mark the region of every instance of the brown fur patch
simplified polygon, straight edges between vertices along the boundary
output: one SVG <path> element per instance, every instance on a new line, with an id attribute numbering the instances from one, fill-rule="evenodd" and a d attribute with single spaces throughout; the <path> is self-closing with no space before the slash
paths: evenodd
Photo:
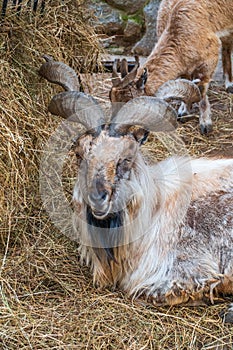
<path id="1" fill-rule="evenodd" d="M 221 294 L 224 294 L 229 295 L 233 293 L 233 276 L 227 276 L 225 275 L 222 280 L 221 282 L 222 283 L 217 286 L 217 292 Z"/>

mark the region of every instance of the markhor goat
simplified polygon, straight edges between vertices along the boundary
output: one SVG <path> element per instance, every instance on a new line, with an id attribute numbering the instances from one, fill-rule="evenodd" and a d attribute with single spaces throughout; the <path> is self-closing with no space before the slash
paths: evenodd
<path id="1" fill-rule="evenodd" d="M 81 259 L 92 266 L 95 284 L 103 287 L 110 285 L 121 289 L 135 297 L 144 296 L 156 305 L 166 304 L 173 305 L 184 303 L 191 306 L 213 302 L 226 295 L 233 295 L 233 159 L 190 159 L 186 157 L 173 156 L 152 166 L 147 165 L 140 151 L 140 145 L 145 142 L 149 131 L 161 131 L 172 132 L 176 123 L 176 112 L 164 100 L 146 96 L 134 99 L 125 104 L 111 121 L 107 124 L 99 105 L 92 97 L 76 91 L 76 82 L 75 73 L 63 64 L 47 59 L 40 69 L 40 74 L 51 81 L 66 87 L 66 91 L 54 96 L 49 105 L 49 112 L 74 120 L 86 127 L 86 132 L 76 140 L 75 149 L 79 162 L 79 171 L 73 194 L 75 219 L 74 224 L 79 236 Z M 225 322 L 233 322 L 233 303 L 224 315 Z"/>
<path id="2" fill-rule="evenodd" d="M 209 133 L 212 129 L 211 112 L 207 94 L 209 84 L 217 65 L 219 54 L 219 50 L 222 43 L 222 59 L 226 90 L 230 93 L 233 93 L 231 54 L 233 46 L 233 5 L 232 0 L 163 0 L 160 5 L 157 22 L 157 27 L 158 41 L 141 69 L 137 70 L 139 65 L 137 61 L 134 71 L 128 73 L 125 67 L 122 71 L 122 79 L 120 79 L 115 71 L 113 74 L 113 87 L 110 94 L 112 102 L 126 102 L 130 99 L 143 94 L 150 95 L 155 95 L 159 87 L 168 80 L 180 78 L 181 77 L 192 80 L 198 80 L 202 98 L 199 105 L 200 109 L 200 128 L 202 133 Z M 187 105 L 182 104 L 178 114 L 181 116 L 187 114 L 191 106 L 190 100 Z"/>

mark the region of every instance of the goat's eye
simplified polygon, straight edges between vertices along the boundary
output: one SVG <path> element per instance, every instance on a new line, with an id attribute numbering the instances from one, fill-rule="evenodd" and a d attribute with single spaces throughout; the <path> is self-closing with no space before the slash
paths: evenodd
<path id="1" fill-rule="evenodd" d="M 129 159 L 123 159 L 125 160 L 121 161 L 121 165 L 125 167 L 127 167 L 131 164 L 131 160 Z"/>
<path id="2" fill-rule="evenodd" d="M 119 178 L 123 178 L 127 173 L 130 170 L 132 161 L 131 159 L 126 159 L 119 161 L 117 165 L 117 174 Z"/>

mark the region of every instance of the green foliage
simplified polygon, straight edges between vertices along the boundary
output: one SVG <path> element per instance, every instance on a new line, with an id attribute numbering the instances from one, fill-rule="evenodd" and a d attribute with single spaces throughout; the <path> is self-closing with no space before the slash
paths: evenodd
<path id="1" fill-rule="evenodd" d="M 144 25 L 144 19 L 143 10 L 140 10 L 138 11 L 134 14 L 133 15 L 129 15 L 124 12 L 122 12 L 121 17 L 121 18 L 124 22 L 128 22 L 130 20 L 142 26 Z"/>

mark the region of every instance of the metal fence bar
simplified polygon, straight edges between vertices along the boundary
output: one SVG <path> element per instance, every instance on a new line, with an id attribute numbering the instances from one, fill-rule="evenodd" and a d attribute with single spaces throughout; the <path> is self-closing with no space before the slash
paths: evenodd
<path id="1" fill-rule="evenodd" d="M 33 11 L 36 12 L 37 10 L 38 4 L 38 0 L 34 0 L 33 5 Z"/>
<path id="2" fill-rule="evenodd" d="M 13 9 L 15 9 L 16 12 L 19 16 L 22 8 L 22 0 L 13 0 L 11 1 Z M 27 2 L 27 6 L 30 7 L 32 7 L 32 11 L 35 13 L 36 12 L 38 8 L 39 2 L 38 0 L 33 0 L 33 2 L 32 4 L 32 0 L 28 0 Z M 4 18 L 6 14 L 7 6 L 9 2 L 8 0 L 3 0 L 3 2 L 1 12 L 1 18 Z M 45 9 L 46 0 L 42 0 L 40 6 L 40 13 L 43 13 Z"/>
<path id="3" fill-rule="evenodd" d="M 1 16 L 3 19 L 4 15 L 5 17 L 6 11 L 8 0 L 3 0 L 3 3 L 1 12 Z"/>

